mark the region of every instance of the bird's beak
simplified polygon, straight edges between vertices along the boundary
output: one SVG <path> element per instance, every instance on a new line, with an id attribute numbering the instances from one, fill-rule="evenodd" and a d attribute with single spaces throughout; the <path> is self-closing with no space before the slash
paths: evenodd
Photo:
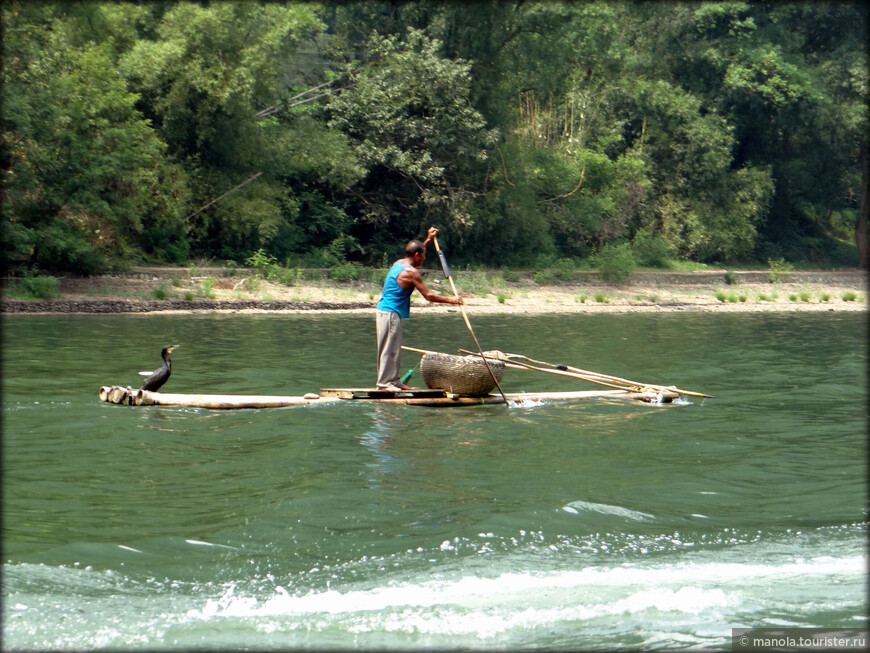
<path id="1" fill-rule="evenodd" d="M 170 352 L 176 348 L 180 347 L 180 345 L 171 345 L 168 350 Z"/>

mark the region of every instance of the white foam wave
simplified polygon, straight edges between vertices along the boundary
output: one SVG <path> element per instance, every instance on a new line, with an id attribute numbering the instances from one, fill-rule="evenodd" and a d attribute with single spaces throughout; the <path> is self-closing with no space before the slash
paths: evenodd
<path id="1" fill-rule="evenodd" d="M 578 500 L 569 503 L 561 509 L 572 514 L 578 514 L 582 511 L 586 511 L 615 516 L 636 521 L 649 521 L 655 519 L 654 515 L 626 508 L 621 506 L 597 503 Z"/>
<path id="2" fill-rule="evenodd" d="M 512 407 L 527 408 L 532 408 L 547 405 L 552 402 L 540 399 L 536 399 L 524 398 L 521 400 L 513 401 L 508 405 Z"/>
<path id="3" fill-rule="evenodd" d="M 199 540 L 191 539 L 186 539 L 185 542 L 192 545 L 197 546 L 215 547 L 227 549 L 232 550 L 240 550 L 236 547 L 222 544 L 207 542 Z"/>
<path id="4" fill-rule="evenodd" d="M 209 599 L 203 609 L 188 611 L 188 617 L 198 619 L 217 617 L 261 617 L 299 615 L 348 615 L 356 621 L 376 620 L 383 629 L 396 617 L 395 627 L 410 614 L 418 615 L 414 628 L 419 630 L 425 615 L 440 614 L 436 632 L 443 632 L 446 618 L 458 632 L 466 628 L 502 630 L 509 621 L 512 626 L 645 612 L 649 610 L 694 615 L 741 605 L 744 593 L 761 583 L 777 583 L 811 579 L 817 583 L 820 577 L 863 578 L 867 560 L 862 555 L 848 558 L 821 557 L 779 564 L 685 563 L 655 567 L 624 566 L 544 573 L 506 573 L 494 578 L 465 576 L 458 579 L 392 584 L 371 589 L 311 591 L 295 596 L 279 585 L 271 596 L 262 601 L 250 596 L 237 596 L 233 585 L 219 599 Z M 487 627 L 487 618 L 496 620 Z"/>
<path id="5" fill-rule="evenodd" d="M 541 583 L 516 575 L 507 583 L 508 595 L 492 594 L 505 586 L 505 578 L 493 579 L 468 578 L 440 587 L 413 585 L 348 592 L 329 591 L 292 597 L 280 586 L 274 596 L 260 604 L 254 598 L 225 596 L 216 601 L 210 601 L 202 611 L 190 610 L 188 617 L 202 620 L 212 617 L 261 618 L 294 616 L 300 626 L 310 618 L 318 622 L 327 614 L 331 622 L 346 620 L 348 630 L 355 632 L 385 631 L 435 635 L 473 635 L 486 638 L 514 629 L 533 628 L 552 624 L 653 611 L 696 614 L 733 605 L 737 599 L 720 589 L 686 587 L 675 590 L 645 589 L 613 601 L 564 600 L 566 595 L 553 596 L 554 588 L 549 588 L 549 601 L 541 604 L 541 593 L 532 601 L 524 588 L 541 590 Z"/>

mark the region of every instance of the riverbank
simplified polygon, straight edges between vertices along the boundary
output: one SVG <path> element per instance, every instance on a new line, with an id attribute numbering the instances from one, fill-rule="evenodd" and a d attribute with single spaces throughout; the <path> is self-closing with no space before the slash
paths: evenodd
<path id="1" fill-rule="evenodd" d="M 517 276 L 508 282 L 500 273 L 468 272 L 477 277 L 471 288 L 463 283 L 462 272 L 453 272 L 468 313 L 538 314 L 543 313 L 606 313 L 684 311 L 730 312 L 765 311 L 867 311 L 867 272 L 855 269 L 788 272 L 776 283 L 772 283 L 767 272 L 744 271 L 662 272 L 635 272 L 621 284 L 601 281 L 594 272 L 577 272 L 572 282 L 537 283 L 531 274 Z M 2 312 L 10 314 L 147 313 L 186 313 L 209 312 L 253 313 L 365 312 L 373 310 L 380 292 L 380 285 L 370 281 L 300 280 L 288 286 L 256 279 L 237 269 L 231 277 L 221 268 L 192 270 L 185 268 L 137 268 L 122 274 L 85 278 L 61 278 L 60 297 L 49 299 L 23 299 L 4 293 Z M 417 313 L 457 312 L 456 306 L 428 303 L 415 293 L 412 308 Z M 426 270 L 423 278 L 434 292 L 450 295 L 450 287 L 435 270 Z"/>

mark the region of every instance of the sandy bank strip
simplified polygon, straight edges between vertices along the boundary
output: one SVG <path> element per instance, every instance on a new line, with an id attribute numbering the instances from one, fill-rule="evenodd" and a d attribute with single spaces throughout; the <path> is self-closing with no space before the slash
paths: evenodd
<path id="1" fill-rule="evenodd" d="M 654 304 L 556 302 L 538 299 L 514 300 L 504 303 L 473 299 L 466 303 L 465 310 L 468 315 L 620 314 L 633 313 L 745 313 L 861 312 L 869 309 L 865 302 L 846 301 L 812 302 L 789 301 L 763 302 L 670 302 Z M 374 303 L 361 307 L 359 302 L 350 302 L 345 308 L 340 301 L 322 305 L 303 302 L 304 306 L 293 307 L 291 302 L 282 302 L 282 307 L 257 307 L 253 301 L 243 307 L 233 306 L 230 301 L 226 307 L 219 306 L 223 302 L 210 302 L 208 307 L 172 308 L 154 308 L 132 304 L 106 310 L 107 302 L 76 302 L 76 306 L 57 304 L 52 307 L 37 305 L 10 307 L 11 302 L 3 302 L 3 316 L 20 315 L 166 315 L 227 314 L 254 315 L 285 315 L 374 314 Z M 459 310 L 451 306 L 431 304 L 420 304 L 412 307 L 412 316 L 460 314 Z"/>

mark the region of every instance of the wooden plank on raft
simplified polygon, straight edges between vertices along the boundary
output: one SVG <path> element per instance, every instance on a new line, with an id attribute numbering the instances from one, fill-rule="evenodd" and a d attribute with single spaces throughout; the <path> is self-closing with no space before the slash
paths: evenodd
<path id="1" fill-rule="evenodd" d="M 408 390 L 394 391 L 387 390 L 374 387 L 376 388 L 325 388 L 320 390 L 320 397 L 337 397 L 343 399 L 367 399 L 365 398 L 378 399 L 395 398 L 400 395 L 404 396 L 438 398 L 442 398 L 446 396 L 446 391 L 441 389 L 421 388 L 413 388 Z"/>

